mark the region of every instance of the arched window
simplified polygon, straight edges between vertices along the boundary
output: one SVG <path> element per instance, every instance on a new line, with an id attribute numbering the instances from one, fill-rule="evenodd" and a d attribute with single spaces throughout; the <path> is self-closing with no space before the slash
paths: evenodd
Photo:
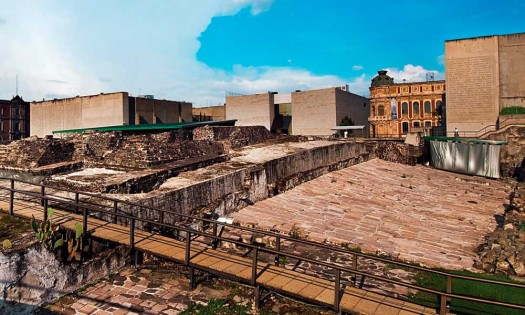
<path id="1" fill-rule="evenodd" d="M 425 101 L 424 104 L 424 112 L 427 113 L 431 113 L 431 102 L 429 101 Z"/>
<path id="2" fill-rule="evenodd" d="M 383 105 L 379 105 L 378 108 L 378 116 L 383 116 L 385 115 L 384 111 L 384 107 Z"/>
<path id="3" fill-rule="evenodd" d="M 404 134 L 408 133 L 409 127 L 409 123 L 407 122 L 403 122 L 402 125 L 402 130 L 403 134 Z"/>
<path id="4" fill-rule="evenodd" d="M 402 115 L 408 115 L 408 104 L 407 102 L 403 102 L 402 105 Z"/>
<path id="5" fill-rule="evenodd" d="M 413 123 L 413 127 L 418 128 L 420 127 L 420 122 L 418 121 L 414 121 Z"/>
<path id="6" fill-rule="evenodd" d="M 432 125 L 431 121 L 425 121 L 425 127 L 431 127 Z"/>
<path id="7" fill-rule="evenodd" d="M 415 101 L 417 102 L 413 102 L 413 109 L 412 116 L 419 116 L 419 106 L 420 106 L 419 102 Z"/>

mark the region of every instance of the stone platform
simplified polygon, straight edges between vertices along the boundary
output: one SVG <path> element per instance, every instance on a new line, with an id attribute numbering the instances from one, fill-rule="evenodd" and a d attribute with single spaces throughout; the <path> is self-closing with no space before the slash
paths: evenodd
<path id="1" fill-rule="evenodd" d="M 484 235 L 493 230 L 497 226 L 496 217 L 503 214 L 511 189 L 510 185 L 500 181 L 446 172 L 423 166 L 408 166 L 376 159 L 327 174 L 284 193 L 245 208 L 234 214 L 234 219 L 242 225 L 251 225 L 288 234 L 293 233 L 311 240 L 334 243 L 350 247 L 359 247 L 365 252 L 385 254 L 404 260 L 417 262 L 430 267 L 440 267 L 454 269 L 471 269 L 475 256 L 475 248 L 482 242 Z"/>

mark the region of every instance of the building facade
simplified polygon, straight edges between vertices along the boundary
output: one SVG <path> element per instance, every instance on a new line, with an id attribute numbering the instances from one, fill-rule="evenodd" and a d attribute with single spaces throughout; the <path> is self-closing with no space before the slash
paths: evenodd
<path id="1" fill-rule="evenodd" d="M 225 106 L 223 105 L 221 106 L 211 106 L 205 107 L 193 108 L 192 113 L 193 111 L 193 120 L 196 121 L 222 121 L 226 119 Z"/>
<path id="2" fill-rule="evenodd" d="M 349 92 L 345 86 L 323 89 L 280 94 L 275 92 L 247 95 L 226 96 L 226 119 L 237 119 L 237 125 L 244 126 L 261 125 L 273 132 L 281 132 L 296 135 L 306 135 L 325 136 L 334 134 L 333 128 L 340 125 L 345 117 L 350 118 L 355 125 L 361 125 L 365 127 L 365 132 L 368 132 L 369 99 Z"/>
<path id="3" fill-rule="evenodd" d="M 394 83 L 394 79 L 387 75 L 387 71 L 381 69 L 376 77 L 373 78 L 370 89 L 370 137 L 378 137 L 397 138 L 402 137 L 410 132 L 417 131 L 422 131 L 438 125 L 439 119 L 438 110 L 443 104 L 445 92 L 445 81 L 411 82 L 413 83 Z"/>
<path id="4" fill-rule="evenodd" d="M 192 104 L 187 102 L 160 100 L 155 99 L 151 96 L 133 97 L 124 92 L 113 93 L 88 96 L 79 96 L 72 98 L 60 99 L 38 102 L 32 102 L 30 108 L 31 121 L 30 126 L 30 134 L 42 137 L 50 134 L 54 131 L 112 126 L 188 122 L 192 122 Z"/>
<path id="5" fill-rule="evenodd" d="M 7 141 L 18 140 L 29 136 L 30 124 L 30 116 L 29 103 L 24 101 L 21 97 L 17 95 L 10 100 L 0 100 L 0 141 Z"/>
<path id="6" fill-rule="evenodd" d="M 523 75 L 525 71 L 525 33 L 480 37 L 445 41 L 445 56 L 446 78 L 448 87 L 447 96 L 447 130 L 450 136 L 456 127 L 461 133 L 474 134 L 483 130 L 489 131 L 495 129 L 500 119 L 500 112 L 507 107 L 525 107 L 525 79 Z"/>

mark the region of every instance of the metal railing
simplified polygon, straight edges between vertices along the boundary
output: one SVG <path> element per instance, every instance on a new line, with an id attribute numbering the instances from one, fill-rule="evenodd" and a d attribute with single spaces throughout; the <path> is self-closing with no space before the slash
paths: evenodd
<path id="1" fill-rule="evenodd" d="M 484 127 L 479 130 L 475 131 L 457 131 L 459 137 L 481 138 L 491 132 L 495 132 L 508 126 L 517 125 L 525 125 L 525 119 L 522 117 L 508 117 L 495 124 L 491 124 Z M 456 136 L 454 131 L 448 131 L 447 136 L 451 137 Z"/>
<path id="2" fill-rule="evenodd" d="M 454 279 L 468 280 L 477 283 L 484 283 L 516 288 L 525 289 L 525 284 L 521 284 L 459 275 L 431 269 L 386 258 L 353 251 L 343 248 L 258 229 L 246 227 L 180 213 L 96 194 L 58 188 L 0 177 L 0 181 L 9 181 L 9 188 L 0 185 L 0 190 L 9 192 L 9 215 L 16 215 L 14 203 L 16 199 L 15 194 L 31 197 L 25 201 L 36 201 L 37 205 L 43 209 L 43 217 L 46 221 L 50 201 L 62 206 L 69 206 L 69 210 L 77 214 L 82 213 L 82 224 L 85 238 L 89 233 L 89 218 L 94 213 L 100 213 L 118 218 L 129 227 L 129 245 L 132 253 L 136 248 L 135 234 L 137 230 L 136 221 L 180 232 L 186 233 L 185 242 L 185 257 L 183 263 L 190 268 L 198 268 L 191 264 L 191 257 L 192 243 L 199 237 L 207 238 L 212 240 L 211 244 L 205 244 L 215 250 L 220 242 L 230 243 L 249 248 L 252 254 L 252 270 L 249 284 L 256 287 L 261 285 L 257 283 L 259 260 L 260 253 L 274 254 L 274 265 L 279 266 L 281 257 L 289 258 L 319 266 L 328 268 L 334 271 L 335 280 L 334 285 L 334 299 L 331 306 L 334 310 L 339 311 L 342 294 L 342 273 L 364 277 L 436 295 L 440 298 L 439 314 L 446 314 L 450 308 L 451 298 L 462 300 L 518 309 L 525 310 L 525 305 L 516 304 L 452 293 Z M 358 258 L 362 258 L 428 273 L 446 277 L 446 289 L 443 291 L 432 289 L 359 270 Z M 305 257 L 282 250 L 281 246 L 284 241 L 351 255 L 352 259 L 351 267 L 341 266 L 336 264 Z M 275 249 L 264 247 L 257 244 L 246 243 L 232 238 L 223 237 L 218 231 L 219 226 L 267 236 L 275 239 Z M 165 214 L 170 214 L 182 218 L 200 221 L 212 227 L 212 233 L 192 229 L 185 226 L 162 222 Z M 119 205 L 138 207 L 142 210 L 157 211 L 162 214 L 157 221 L 128 214 L 119 209 Z M 47 193 L 49 189 L 65 193 L 74 193 L 74 199 Z M 111 202 L 112 206 L 96 203 L 89 200 L 81 199 L 81 196 L 95 198 Z M 36 191 L 19 189 L 15 189 L 15 182 L 37 188 Z M 200 269 L 213 273 L 222 273 L 211 269 L 199 267 Z M 84 252 L 84 246 L 80 249 Z M 152 254 L 160 254 L 148 251 Z"/>

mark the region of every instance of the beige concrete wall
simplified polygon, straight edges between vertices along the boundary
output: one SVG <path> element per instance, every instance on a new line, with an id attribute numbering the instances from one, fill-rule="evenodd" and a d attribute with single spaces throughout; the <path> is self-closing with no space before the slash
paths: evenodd
<path id="1" fill-rule="evenodd" d="M 261 94 L 236 96 L 226 96 L 226 120 L 237 119 L 236 126 L 263 126 L 270 130 L 272 122 L 274 118 L 274 95 L 270 93 L 265 93 Z"/>
<path id="2" fill-rule="evenodd" d="M 226 119 L 226 113 L 225 106 L 211 106 L 207 107 L 193 108 L 192 112 L 194 116 L 204 115 L 208 117 L 212 117 L 213 122 L 214 121 L 221 121 Z"/>
<path id="3" fill-rule="evenodd" d="M 141 97 L 137 97 L 135 100 L 135 124 L 148 124 L 167 123 L 192 122 L 192 103 L 166 100 L 150 99 Z"/>
<path id="4" fill-rule="evenodd" d="M 497 36 L 491 36 L 445 42 L 445 59 L 447 90 L 447 128 L 449 132 L 457 128 L 461 131 L 476 131 L 496 122 L 499 112 L 499 71 L 498 40 Z"/>
<path id="5" fill-rule="evenodd" d="M 331 129 L 337 125 L 336 104 L 336 88 L 325 89 L 299 92 L 292 93 L 292 129 L 294 135 L 330 135 L 334 133 Z"/>
<path id="6" fill-rule="evenodd" d="M 370 103 L 369 99 L 349 92 L 344 91 L 340 89 L 336 89 L 336 119 L 337 125 L 340 125 L 342 120 L 344 116 L 350 117 L 356 126 L 361 125 L 365 126 L 362 134 L 367 134 L 369 124 L 368 119 L 370 112 Z"/>
<path id="7" fill-rule="evenodd" d="M 500 95 L 500 108 L 511 106 L 525 106 L 525 33 L 521 33 L 498 37 L 499 47 L 499 63 Z"/>
<path id="8" fill-rule="evenodd" d="M 128 124 L 128 94 L 124 92 L 105 94 L 39 102 L 32 102 L 30 106 L 30 113 L 31 117 L 30 128 L 30 134 L 42 137 L 46 135 L 50 135 L 54 131 L 61 130 L 87 128 Z"/>

